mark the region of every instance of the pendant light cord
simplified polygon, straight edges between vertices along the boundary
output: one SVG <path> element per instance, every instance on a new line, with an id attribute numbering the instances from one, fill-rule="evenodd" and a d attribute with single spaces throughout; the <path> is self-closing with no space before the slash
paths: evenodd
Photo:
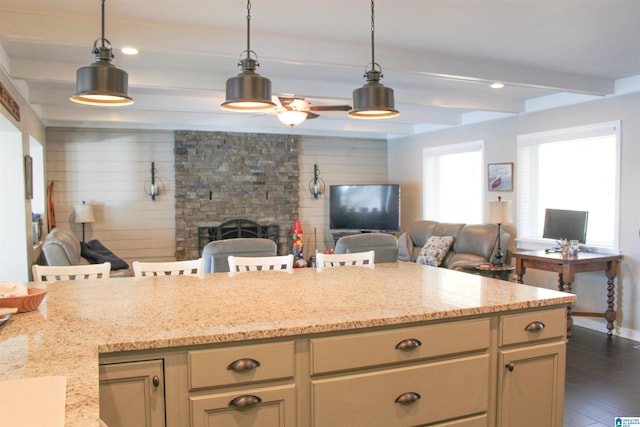
<path id="1" fill-rule="evenodd" d="M 374 49 L 375 44 L 374 40 L 375 28 L 375 19 L 374 4 L 374 0 L 371 0 L 371 51 L 372 59 L 371 63 L 372 65 L 372 69 L 374 68 L 375 60 L 375 47 Z"/>
<path id="2" fill-rule="evenodd" d="M 251 13 L 250 15 L 251 7 L 251 1 L 249 0 L 247 2 L 247 51 L 246 49 L 247 55 L 247 60 L 250 56 L 250 51 L 251 53 L 250 46 L 250 27 Z"/>
<path id="3" fill-rule="evenodd" d="M 101 40 L 102 45 L 103 49 L 105 46 L 105 0 L 102 0 L 101 5 L 101 30 L 102 28 L 101 36 Z"/>

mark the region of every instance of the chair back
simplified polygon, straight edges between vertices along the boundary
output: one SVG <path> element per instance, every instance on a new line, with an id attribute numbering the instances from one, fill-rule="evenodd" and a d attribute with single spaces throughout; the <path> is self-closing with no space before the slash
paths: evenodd
<path id="1" fill-rule="evenodd" d="M 316 255 L 316 268 L 319 273 L 325 268 L 349 266 L 359 266 L 373 269 L 375 266 L 374 262 L 375 256 L 375 251 L 371 250 L 372 251 L 341 254 L 328 254 L 317 252 Z"/>
<path id="2" fill-rule="evenodd" d="M 398 262 L 398 253 L 399 251 L 398 240 L 393 234 L 377 233 L 361 233 L 341 237 L 336 243 L 335 250 L 335 254 L 342 254 L 360 252 L 365 252 L 371 250 L 375 250 L 375 263 Z"/>
<path id="3" fill-rule="evenodd" d="M 233 276 L 234 274 L 255 271 L 278 271 L 290 273 L 293 273 L 293 262 L 294 258 L 292 254 L 287 255 L 264 257 L 248 257 L 228 256 L 229 272 L 229 276 Z"/>
<path id="4" fill-rule="evenodd" d="M 204 269 L 205 273 L 221 272 L 230 272 L 228 259 L 229 255 L 247 257 L 264 257 L 277 255 L 277 245 L 273 240 L 264 238 L 233 238 L 209 242 L 203 249 L 202 256 L 204 260 Z"/>
<path id="5" fill-rule="evenodd" d="M 111 264 L 108 262 L 100 264 L 94 264 L 62 266 L 45 266 L 34 264 L 32 269 L 34 280 L 37 284 L 41 284 L 45 282 L 51 282 L 67 280 L 99 279 L 104 280 L 109 280 L 110 276 Z"/>
<path id="6" fill-rule="evenodd" d="M 134 276 L 137 277 L 153 276 L 176 275 L 190 275 L 202 277 L 204 273 L 204 263 L 202 258 L 194 260 L 177 261 L 167 262 L 144 262 L 134 261 L 133 264 Z"/>

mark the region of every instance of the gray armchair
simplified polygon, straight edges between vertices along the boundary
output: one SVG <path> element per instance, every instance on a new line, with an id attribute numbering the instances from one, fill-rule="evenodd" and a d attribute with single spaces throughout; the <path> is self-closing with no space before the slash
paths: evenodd
<path id="1" fill-rule="evenodd" d="M 229 272 L 228 257 L 230 255 L 245 257 L 256 257 L 277 256 L 277 244 L 272 240 L 264 238 L 233 238 L 228 239 L 213 241 L 204 246 L 202 256 L 204 263 L 204 273 L 225 272 Z"/>
<path id="2" fill-rule="evenodd" d="M 359 252 L 365 252 L 371 250 L 375 250 L 375 264 L 382 263 L 397 262 L 399 249 L 398 240 L 394 235 L 381 233 L 360 233 L 341 237 L 337 242 L 335 248 L 335 253 L 340 254 Z"/>

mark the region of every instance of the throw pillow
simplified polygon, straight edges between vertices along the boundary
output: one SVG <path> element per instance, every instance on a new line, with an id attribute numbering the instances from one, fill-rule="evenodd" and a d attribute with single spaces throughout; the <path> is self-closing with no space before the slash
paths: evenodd
<path id="1" fill-rule="evenodd" d="M 453 236 L 431 236 L 424 245 L 419 255 L 416 259 L 416 263 L 433 266 L 439 266 L 447 254 L 453 242 Z"/>
<path id="2" fill-rule="evenodd" d="M 92 240 L 88 242 L 80 242 L 81 246 L 81 256 L 87 259 L 90 263 L 95 264 L 107 262 L 111 262 L 111 271 L 129 268 L 129 266 L 125 261 L 118 257 L 101 243 L 99 240 Z"/>

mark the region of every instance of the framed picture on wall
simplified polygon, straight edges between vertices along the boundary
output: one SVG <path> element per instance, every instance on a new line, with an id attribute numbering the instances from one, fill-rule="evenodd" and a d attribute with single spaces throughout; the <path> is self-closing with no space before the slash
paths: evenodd
<path id="1" fill-rule="evenodd" d="M 488 166 L 488 191 L 513 191 L 513 163 L 490 163 Z"/>
<path id="2" fill-rule="evenodd" d="M 26 199 L 33 199 L 33 170 L 32 159 L 30 155 L 26 155 L 24 160 L 25 182 L 25 195 Z"/>

